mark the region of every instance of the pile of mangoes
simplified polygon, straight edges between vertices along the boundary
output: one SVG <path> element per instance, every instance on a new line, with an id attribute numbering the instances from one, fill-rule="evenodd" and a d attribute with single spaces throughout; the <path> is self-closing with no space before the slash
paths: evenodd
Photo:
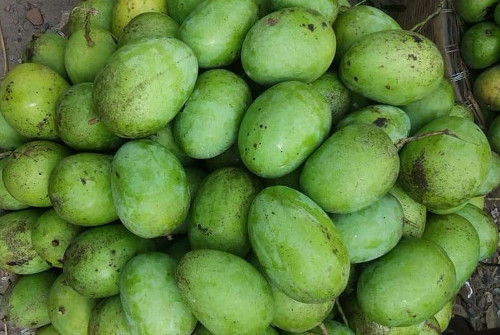
<path id="1" fill-rule="evenodd" d="M 0 208 L 8 212 L 0 218 L 0 269 L 21 275 L 2 298 L 0 307 L 6 321 L 15 327 L 40 328 L 39 334 L 263 335 L 283 334 L 440 334 L 449 325 L 455 296 L 479 262 L 495 253 L 499 237 L 495 223 L 483 210 L 484 196 L 500 185 L 500 161 L 467 106 L 456 104 L 453 89 L 444 76 L 444 61 L 435 44 L 418 33 L 404 30 L 385 12 L 365 4 L 352 7 L 345 1 L 327 0 L 82 0 L 70 13 L 68 38 L 50 32 L 36 36 L 26 49 L 23 63 L 10 70 L 0 86 L 0 147 L 6 150 L 0 163 Z"/>

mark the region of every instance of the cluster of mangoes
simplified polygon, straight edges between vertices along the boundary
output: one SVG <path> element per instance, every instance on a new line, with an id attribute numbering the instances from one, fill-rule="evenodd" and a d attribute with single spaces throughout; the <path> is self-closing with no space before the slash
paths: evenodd
<path id="1" fill-rule="evenodd" d="M 3 297 L 0 306 L 6 321 L 16 327 L 40 328 L 39 334 L 83 335 L 87 334 L 218 335 L 305 334 L 440 334 L 448 326 L 455 296 L 480 261 L 495 253 L 499 235 L 494 221 L 482 210 L 485 195 L 500 185 L 500 160 L 466 106 L 457 104 L 450 84 L 444 77 L 444 61 L 436 45 L 420 34 L 404 30 L 384 11 L 365 5 L 351 7 L 345 1 L 325 0 L 83 0 L 71 11 L 68 39 L 52 33 L 38 35 L 27 47 L 23 62 L 8 73 L 0 86 L 0 146 L 9 151 L 0 162 L 0 208 L 9 212 L 0 217 L 0 269 L 21 275 Z"/>

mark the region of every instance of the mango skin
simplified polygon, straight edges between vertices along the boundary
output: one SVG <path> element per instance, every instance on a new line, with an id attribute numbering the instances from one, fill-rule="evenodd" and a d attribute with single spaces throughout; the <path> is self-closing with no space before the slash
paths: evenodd
<path id="1" fill-rule="evenodd" d="M 327 19 L 329 24 L 333 24 L 336 19 L 339 12 L 339 5 L 338 0 L 280 0 L 271 0 L 272 5 L 275 10 L 284 8 L 295 7 L 302 7 L 310 9 L 318 12 Z"/>
<path id="2" fill-rule="evenodd" d="M 467 204 L 463 208 L 456 212 L 456 214 L 466 219 L 475 229 L 479 238 L 479 261 L 480 261 L 492 256 L 496 251 L 498 244 L 498 229 L 495 223 L 489 214 L 471 204 Z"/>
<path id="3" fill-rule="evenodd" d="M 68 23 L 68 27 L 70 35 L 78 30 L 83 29 L 87 18 L 87 14 L 90 8 L 97 9 L 98 13 L 89 17 L 89 27 L 96 27 L 110 31 L 111 30 L 112 12 L 115 4 L 115 0 L 82 0 L 71 11 Z"/>
<path id="4" fill-rule="evenodd" d="M 305 303 L 321 303 L 334 300 L 346 287 L 350 269 L 347 251 L 340 234 L 324 211 L 310 199 L 298 191 L 282 186 L 273 186 L 265 189 L 258 194 L 252 203 L 248 217 L 248 227 L 251 246 L 266 274 L 270 278 L 271 282 L 292 299 Z"/>
<path id="5" fill-rule="evenodd" d="M 125 314 L 123 310 L 119 295 L 107 298 L 100 301 L 93 310 L 89 321 L 88 330 L 88 335 L 130 335 L 131 333 Z"/>
<path id="6" fill-rule="evenodd" d="M 460 117 L 448 117 L 439 118 L 429 123 L 418 131 L 415 135 L 419 135 L 434 131 L 442 131 L 446 129 L 451 135 L 442 134 L 423 138 L 406 144 L 400 152 L 401 168 L 399 179 L 400 184 L 408 195 L 418 202 L 423 204 L 431 211 L 443 211 L 452 209 L 466 202 L 476 195 L 476 191 L 481 183 L 486 177 L 491 165 L 491 151 L 485 135 L 479 127 L 472 122 Z"/>
<path id="7" fill-rule="evenodd" d="M 427 96 L 422 99 L 401 107 L 406 112 L 410 119 L 411 123 L 411 134 L 413 134 L 429 122 L 442 116 L 448 116 L 455 103 L 455 95 L 453 87 L 447 79 L 443 78 L 439 86 Z"/>
<path id="8" fill-rule="evenodd" d="M 495 65 L 481 72 L 478 76 L 474 82 L 473 87 L 473 93 L 477 100 L 480 105 L 485 107 L 489 110 L 494 111 L 500 111 L 500 94 L 496 88 L 500 82 L 499 76 L 500 72 L 500 65 Z"/>
<path id="9" fill-rule="evenodd" d="M 422 35 L 402 30 L 388 30 L 374 33 L 366 36 L 352 45 L 341 60 L 339 71 L 340 76 L 345 85 L 352 91 L 383 104 L 394 105 L 405 105 L 423 98 L 435 90 L 438 86 L 444 74 L 444 64 L 442 56 L 435 44 Z"/>
<path id="10" fill-rule="evenodd" d="M 150 12 L 155 12 L 167 14 L 167 0 L 150 0 L 146 1 L 138 0 L 117 0 L 112 11 L 111 32 L 119 39 L 125 26 L 135 17 L 143 13 Z"/>
<path id="11" fill-rule="evenodd" d="M 131 334 L 159 334 L 166 333 L 174 335 L 190 335 L 196 326 L 197 321 L 191 312 L 186 302 L 182 300 L 181 294 L 175 280 L 176 260 L 162 253 L 146 253 L 135 257 L 129 261 L 123 270 L 120 280 L 120 296 L 125 314 L 131 329 Z M 161 314 L 156 313 L 162 310 Z"/>
<path id="12" fill-rule="evenodd" d="M 400 186 L 396 184 L 389 192 L 393 196 L 398 200 L 403 210 L 404 218 L 403 233 L 403 237 L 410 238 L 420 238 L 424 232 L 425 228 L 427 214 L 426 207 L 412 199 L 410 196 L 408 196 Z"/>
<path id="13" fill-rule="evenodd" d="M 399 169 L 399 159 L 397 151 L 390 138 L 385 132 L 372 125 L 349 125 L 339 130 L 327 139 L 316 152 L 307 159 L 300 177 L 301 186 L 305 193 L 326 211 L 332 213 L 348 213 L 356 211 L 368 206 L 379 199 L 392 188 L 398 175 Z M 353 181 L 357 180 L 363 180 L 362 184 Z"/>
<path id="14" fill-rule="evenodd" d="M 31 233 L 31 239 L 33 247 L 38 254 L 48 263 L 55 267 L 63 268 L 63 259 L 64 253 L 69 245 L 77 235 L 78 235 L 85 229 L 83 228 L 69 223 L 58 216 L 54 209 L 50 209 L 39 217 L 34 226 Z"/>
<path id="15" fill-rule="evenodd" d="M 482 22 L 470 27 L 463 35 L 461 43 L 461 55 L 463 60 L 467 66 L 473 69 L 483 69 L 495 64 L 500 60 L 500 28 L 492 22 Z"/>
<path id="16" fill-rule="evenodd" d="M 472 111 L 467 105 L 460 103 L 455 103 L 453 107 L 450 109 L 449 116 L 456 116 L 463 117 L 471 121 L 474 121 L 475 117 L 473 112 Z"/>
<path id="17" fill-rule="evenodd" d="M 283 176 L 295 170 L 321 143 L 327 137 L 331 127 L 331 112 L 326 100 L 315 90 L 304 83 L 293 81 L 279 84 L 269 89 L 259 96 L 250 106 L 242 120 L 238 136 L 238 145 L 241 158 L 246 167 L 256 175 L 267 178 L 274 178 Z"/>
<path id="18" fill-rule="evenodd" d="M 250 30 L 244 40 L 241 53 L 241 61 L 246 74 L 254 81 L 262 85 L 271 85 L 286 81 L 299 80 L 297 81 L 312 82 L 324 74 L 331 64 L 335 55 L 336 45 L 335 33 L 331 27 L 319 13 L 303 8 L 295 7 L 277 10 L 260 19 Z M 281 56 L 287 54 L 286 61 Z"/>
<path id="19" fill-rule="evenodd" d="M 42 272 L 52 267 L 44 261 L 35 251 L 31 242 L 31 233 L 36 221 L 42 213 L 39 209 L 27 209 L 8 213 L 0 217 L 0 268 L 6 271 L 18 274 L 32 274 Z"/>
<path id="20" fill-rule="evenodd" d="M 468 220 L 456 214 L 450 214 L 448 215 L 432 215 L 428 218 L 426 228 L 422 238 L 433 242 L 441 246 L 445 251 L 455 266 L 456 274 L 456 281 L 455 292 L 458 292 L 462 286 L 475 269 L 480 255 L 480 242 L 478 234 L 476 230 Z"/>
<path id="21" fill-rule="evenodd" d="M 142 13 L 131 20 L 124 29 L 120 37 L 119 42 L 120 46 L 145 38 L 175 37 L 178 35 L 179 25 L 176 21 L 166 14 L 153 12 L 146 13 Z"/>
<path id="22" fill-rule="evenodd" d="M 173 119 L 192 92 L 197 78 L 198 70 L 197 60 L 193 51 L 184 43 L 173 38 L 167 37 L 143 40 L 123 46 L 113 54 L 104 68 L 96 78 L 93 91 L 95 108 L 96 113 L 104 124 L 116 135 L 127 138 L 140 138 L 149 136 L 166 126 L 169 121 Z"/>
<path id="23" fill-rule="evenodd" d="M 192 335 L 214 335 L 200 323 L 199 323 L 196 328 Z M 268 326 L 262 335 L 279 335 L 279 333 L 273 328 Z"/>
<path id="24" fill-rule="evenodd" d="M 182 23 L 187 17 L 203 0 L 168 0 L 167 3 L 168 13 L 173 19 L 177 21 L 178 24 L 182 24 Z"/>
<path id="25" fill-rule="evenodd" d="M 195 161 L 184 152 L 180 147 L 175 140 L 173 133 L 173 122 L 169 122 L 165 127 L 161 129 L 157 132 L 148 138 L 158 143 L 165 147 L 174 154 L 183 166 L 189 166 L 193 165 Z"/>
<path id="26" fill-rule="evenodd" d="M 185 172 L 182 166 L 175 156 L 163 146 L 150 140 L 135 140 L 124 144 L 117 152 L 113 160 L 111 174 L 111 189 L 114 206 L 122 223 L 136 235 L 146 238 L 150 238 L 162 236 L 169 234 L 182 223 L 188 213 L 190 201 L 188 186 Z"/>
<path id="27" fill-rule="evenodd" d="M 491 166 L 487 175 L 480 185 L 477 190 L 477 195 L 486 195 L 494 190 L 500 186 L 500 156 L 496 153 L 492 151 L 491 156 L 492 157 L 491 162 Z"/>
<path id="28" fill-rule="evenodd" d="M 124 141 L 112 133 L 99 119 L 95 113 L 92 97 L 93 83 L 82 83 L 71 86 L 61 97 L 56 112 L 56 125 L 58 133 L 61 139 L 65 144 L 74 149 L 80 151 L 107 151 L 115 149 Z"/>
<path id="29" fill-rule="evenodd" d="M 190 157 L 200 159 L 209 159 L 223 153 L 237 140 L 238 132 L 241 121 L 252 100 L 250 88 L 243 79 L 231 72 L 223 69 L 218 69 L 205 72 L 199 76 L 193 93 L 187 101 L 183 109 L 175 118 L 173 127 L 175 139 L 184 152 Z"/>
<path id="30" fill-rule="evenodd" d="M 62 273 L 55 281 L 50 290 L 48 304 L 50 320 L 55 329 L 62 335 L 87 335 L 88 324 L 92 310 L 96 304 L 97 300 L 82 296 L 70 287 L 65 280 Z"/>
<path id="31" fill-rule="evenodd" d="M 34 329 L 46 325 L 50 323 L 48 311 L 48 298 L 50 288 L 57 276 L 56 272 L 48 270 L 44 272 L 20 277 L 17 281 L 10 285 L 0 301 L 0 310 L 4 317 L 5 322 L 15 327 Z"/>
<path id="32" fill-rule="evenodd" d="M 252 335 L 263 333 L 270 324 L 273 317 L 274 304 L 271 291 L 264 277 L 251 265 L 241 258 L 222 251 L 210 250 L 195 250 L 186 254 L 179 263 L 176 270 L 176 280 L 182 296 L 188 304 L 196 318 L 212 333 L 223 335 L 237 334 L 246 335 Z M 219 292 L 224 292 L 223 296 Z"/>
<path id="33" fill-rule="evenodd" d="M 67 41 L 63 36 L 55 33 L 42 33 L 38 35 L 33 35 L 32 40 L 28 43 L 23 52 L 23 63 L 36 63 L 44 65 L 55 71 L 61 76 L 66 79 L 68 79 L 68 74 L 67 74 L 64 62 L 64 52 Z"/>
<path id="34" fill-rule="evenodd" d="M 454 295 L 456 282 L 454 265 L 443 249 L 432 241 L 415 239 L 405 239 L 386 255 L 371 263 L 364 269 L 360 276 L 357 288 L 358 301 L 366 317 L 382 325 L 392 327 L 410 326 L 423 321 L 437 313 Z M 408 278 L 407 273 L 413 274 Z"/>
<path id="35" fill-rule="evenodd" d="M 132 234 L 122 224 L 112 224 L 105 226 L 89 229 L 77 237 L 65 252 L 63 266 L 63 272 L 67 283 L 80 294 L 90 298 L 102 298 L 112 296 L 118 294 L 119 290 L 119 279 L 123 266 L 132 258 L 138 254 L 153 250 L 155 248 L 154 241 L 140 238 Z"/>
<path id="36" fill-rule="evenodd" d="M 488 14 L 490 9 L 498 3 L 494 0 L 478 0 L 473 2 L 466 0 L 456 0 L 456 11 L 465 22 L 472 23 L 482 21 L 486 18 Z"/>
<path id="37" fill-rule="evenodd" d="M 246 34 L 258 19 L 258 7 L 254 0 L 208 0 L 199 4 L 182 23 L 179 32 L 179 38 L 192 48 L 196 55 L 201 68 L 215 68 L 231 64 L 238 58 Z"/>
<path id="38" fill-rule="evenodd" d="M 253 200 L 262 187 L 258 179 L 240 168 L 221 168 L 212 173 L 205 179 L 192 204 L 188 220 L 188 233 L 190 244 L 193 249 L 212 249 L 225 251 L 243 257 L 250 251 L 250 244 L 248 239 L 247 224 L 248 211 Z"/>
<path id="39" fill-rule="evenodd" d="M 25 137 L 32 138 L 53 140 L 58 139 L 55 122 L 55 110 L 59 97 L 70 85 L 57 73 L 44 65 L 33 63 L 25 63 L 16 66 L 7 73 L 0 87 L 0 110 L 9 125 L 21 135 Z"/>
<path id="40" fill-rule="evenodd" d="M 109 155 L 89 153 L 81 153 L 67 157 L 58 164 L 51 175 L 49 183 L 49 195 L 52 205 L 59 216 L 70 223 L 83 226 L 94 226 L 106 224 L 119 219 L 112 200 L 110 179 L 111 173 L 111 165 L 113 156 Z"/>
<path id="41" fill-rule="evenodd" d="M 4 116 L 0 112 L 0 149 L 7 151 L 9 150 L 13 150 L 24 143 L 28 142 L 28 139 L 19 134 L 15 129 L 7 123 Z"/>
<path id="42" fill-rule="evenodd" d="M 331 214 L 330 217 L 339 231 L 347 248 L 351 264 L 370 261 L 384 255 L 397 245 L 402 236 L 403 231 L 404 215 L 402 207 L 396 198 L 390 195 L 386 195 L 368 207 L 356 212 L 345 214 Z M 384 234 L 380 234 L 383 230 Z"/>
<path id="43" fill-rule="evenodd" d="M 23 203 L 16 199 L 6 190 L 2 175 L 3 175 L 3 170 L 5 166 L 9 159 L 10 158 L 4 158 L 0 160 L 0 209 L 5 210 L 17 210 L 24 209 L 29 207 L 28 205 Z"/>
<path id="44" fill-rule="evenodd" d="M 386 132 L 394 143 L 396 143 L 409 135 L 411 126 L 410 119 L 406 113 L 401 109 L 397 107 L 386 105 L 372 105 L 360 109 L 351 113 L 344 118 L 337 124 L 336 129 L 340 129 L 350 124 L 370 124 L 378 127 Z"/>

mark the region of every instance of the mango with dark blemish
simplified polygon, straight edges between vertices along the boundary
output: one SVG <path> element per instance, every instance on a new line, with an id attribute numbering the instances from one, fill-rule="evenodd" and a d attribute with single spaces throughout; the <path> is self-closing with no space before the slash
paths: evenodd
<path id="1" fill-rule="evenodd" d="M 122 269 L 129 260 L 138 254 L 154 250 L 155 246 L 154 240 L 143 239 L 131 233 L 121 224 L 112 224 L 99 227 L 93 228 L 86 231 L 81 234 L 73 241 L 65 252 L 63 266 L 63 271 L 66 282 L 77 292 L 89 298 L 101 298 L 113 296 L 119 293 L 119 279 Z"/>
<path id="2" fill-rule="evenodd" d="M 270 288 L 264 277 L 249 263 L 237 256 L 221 251 L 204 249 L 188 252 L 180 261 L 176 270 L 176 281 L 183 298 L 188 304 L 196 318 L 210 331 L 215 334 L 228 335 L 234 334 L 247 335 L 253 335 L 263 333 L 269 326 L 273 317 L 274 304 Z"/>
<path id="3" fill-rule="evenodd" d="M 396 184 L 389 192 L 393 196 L 397 199 L 402 207 L 404 216 L 403 237 L 410 238 L 410 237 L 419 238 L 421 237 L 423 233 L 425 228 L 427 212 L 425 206 L 417 202 L 407 195 L 404 191 L 400 186 Z"/>
<path id="4" fill-rule="evenodd" d="M 286 81 L 297 80 L 307 82 L 312 82 L 324 74 L 331 64 L 335 55 L 336 45 L 335 35 L 331 26 L 318 12 L 298 7 L 281 9 L 271 13 L 259 20 L 248 33 L 243 44 L 241 56 L 242 65 L 247 75 L 254 81 L 263 85 L 271 85 Z"/>
<path id="5" fill-rule="evenodd" d="M 309 196 L 326 211 L 332 213 L 348 213 L 357 211 L 374 203 L 381 198 L 392 188 L 397 178 L 400 164 L 397 150 L 389 136 L 375 125 L 349 125 L 337 131 L 320 146 L 307 160 L 301 173 L 300 182 L 305 194 Z"/>
<path id="6" fill-rule="evenodd" d="M 258 97 L 250 106 L 244 116 L 239 130 L 238 143 L 240 154 L 243 162 L 248 169 L 259 176 L 267 178 L 276 178 L 290 173 L 303 163 L 306 158 L 315 150 L 328 135 L 331 127 L 332 114 L 326 101 L 320 93 L 305 83 L 294 81 L 281 83 L 269 89 Z"/>
<path id="7" fill-rule="evenodd" d="M 453 264 L 444 249 L 434 242 L 422 239 L 403 239 L 396 247 L 387 254 L 371 263 L 364 268 L 359 279 L 357 289 L 358 301 L 362 311 L 366 318 L 374 321 L 384 326 L 395 327 L 410 326 L 422 322 L 431 317 L 441 309 L 452 297 L 455 293 L 456 281 L 455 269 Z"/>
<path id="8" fill-rule="evenodd" d="M 95 307 L 93 310 L 89 321 L 88 330 L 88 335 L 114 335 L 118 334 L 123 335 L 130 335 L 131 333 L 120 299 L 119 295 L 101 300 Z"/>
<path id="9" fill-rule="evenodd" d="M 55 110 L 59 98 L 70 85 L 58 73 L 43 65 L 35 63 L 25 63 L 16 66 L 6 74 L 0 87 L 0 109 L 5 119 L 11 127 L 21 135 L 28 138 L 47 139 L 54 140 L 58 137 L 55 124 Z"/>
<path id="10" fill-rule="evenodd" d="M 492 12 L 493 8 L 499 1 L 493 0 L 477 0 L 473 1 L 467 0 L 457 0 L 455 6 L 457 12 L 464 21 L 471 23 L 477 22 L 485 20 L 488 15 Z"/>
<path id="11" fill-rule="evenodd" d="M 400 184 L 407 194 L 420 203 L 426 206 L 429 210 L 443 213 L 465 203 L 475 196 L 478 188 L 486 177 L 491 166 L 491 151 L 486 136 L 476 124 L 464 118 L 445 116 L 432 121 L 420 129 L 415 135 L 431 134 L 406 144 L 400 152 L 401 170 L 399 178 Z"/>
<path id="12" fill-rule="evenodd" d="M 166 14 L 154 12 L 147 12 L 139 15 L 132 19 L 125 27 L 119 39 L 119 45 L 122 46 L 126 44 L 148 38 L 173 37 L 177 37 L 179 28 L 179 24 L 172 18 Z"/>
<path id="13" fill-rule="evenodd" d="M 24 63 L 36 63 L 44 65 L 55 71 L 65 79 L 69 79 L 65 66 L 64 59 L 64 52 L 67 42 L 67 40 L 61 35 L 54 33 L 40 33 L 42 34 L 33 35 L 32 39 L 26 46 L 23 52 L 22 59 Z"/>
<path id="14" fill-rule="evenodd" d="M 70 287 L 64 278 L 62 273 L 55 281 L 50 290 L 48 304 L 49 314 L 50 320 L 55 329 L 62 335 L 87 335 L 88 325 L 92 310 L 96 304 L 98 300 L 83 296 Z"/>
<path id="15" fill-rule="evenodd" d="M 339 12 L 339 4 L 338 0 L 271 0 L 272 5 L 275 10 L 284 8 L 297 7 L 301 7 L 313 10 L 319 12 L 327 21 L 330 25 L 334 23 L 336 19 Z"/>
<path id="16" fill-rule="evenodd" d="M 146 1 L 142 0 L 116 0 L 112 11 L 111 32 L 119 39 L 125 26 L 134 18 L 142 13 L 151 12 L 155 12 L 167 14 L 167 0 L 150 0 Z"/>
<path id="17" fill-rule="evenodd" d="M 64 158 L 56 167 L 51 175 L 49 183 L 49 196 L 52 204 L 55 210 L 60 217 L 72 224 L 83 226 L 94 226 L 106 224 L 117 220 L 118 218 L 113 202 L 111 190 L 111 164 L 113 159 L 112 155 L 99 154 L 95 153 L 80 153 Z"/>
<path id="18" fill-rule="evenodd" d="M 6 190 L 5 185 L 2 178 L 3 170 L 5 166 L 8 161 L 8 157 L 0 160 L 0 209 L 5 210 L 19 210 L 24 209 L 30 207 L 22 202 L 21 202 L 15 198 Z"/>
<path id="19" fill-rule="evenodd" d="M 423 98 L 432 92 L 439 86 L 444 74 L 444 63 L 441 53 L 434 43 L 422 35 L 412 32 L 401 30 L 385 30 L 365 36 L 352 45 L 341 60 L 339 71 L 340 76 L 345 85 L 351 90 L 375 101 L 390 105 L 405 105 Z"/>
<path id="20" fill-rule="evenodd" d="M 84 28 L 85 22 L 88 21 L 90 27 L 96 27 L 110 31 L 111 31 L 112 15 L 113 8 L 115 4 L 115 0 L 81 0 L 72 10 L 69 17 L 68 24 L 69 33 L 70 35 L 75 32 Z M 90 9 L 96 9 L 98 13 L 88 15 Z"/>
<path id="21" fill-rule="evenodd" d="M 500 60 L 500 28 L 492 22 L 481 22 L 467 29 L 462 38 L 461 43 L 461 55 L 463 60 L 467 66 L 473 69 L 483 69 L 495 64 Z"/>
<path id="22" fill-rule="evenodd" d="M 4 317 L 5 322 L 16 328 L 24 328 L 35 329 L 50 323 L 48 308 L 48 303 L 49 291 L 58 274 L 54 271 L 50 270 L 43 272 L 19 277 L 14 283 L 10 285 L 0 301 L 0 311 Z"/>
<path id="23" fill-rule="evenodd" d="M 258 8 L 255 0 L 207 0 L 195 7 L 195 8 L 183 22 L 179 31 L 179 38 L 192 48 L 196 55 L 201 68 L 215 68 L 231 64 L 239 57 L 241 48 L 246 34 L 258 19 Z"/>
<path id="24" fill-rule="evenodd" d="M 124 144 L 117 152 L 113 160 L 110 176 L 112 197 L 118 216 L 123 224 L 136 235 L 147 238 L 163 236 L 171 233 L 181 224 L 188 214 L 190 199 L 185 171 L 177 158 L 168 149 L 157 143 L 150 140 L 135 140 Z"/>
<path id="25" fill-rule="evenodd" d="M 348 254 L 339 232 L 325 212 L 315 203 L 302 193 L 284 186 L 273 186 L 265 189 L 258 194 L 251 205 L 248 220 L 249 237 L 252 248 L 259 262 L 272 283 L 278 287 L 282 292 L 295 300 L 305 303 L 321 303 L 334 300 L 346 287 L 350 270 Z"/>

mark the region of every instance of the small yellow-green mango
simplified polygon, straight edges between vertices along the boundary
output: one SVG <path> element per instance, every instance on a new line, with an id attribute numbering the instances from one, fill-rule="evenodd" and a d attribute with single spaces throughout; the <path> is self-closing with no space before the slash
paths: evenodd
<path id="1" fill-rule="evenodd" d="M 14 128 L 7 123 L 4 116 L 0 112 L 0 149 L 7 151 L 12 150 L 20 146 L 28 141 L 28 139 L 19 134 Z"/>
<path id="2" fill-rule="evenodd" d="M 471 108 L 464 104 L 460 103 L 455 103 L 453 107 L 450 109 L 449 116 L 456 116 L 463 117 L 471 121 L 474 121 L 475 117 L 473 112 L 472 112 Z"/>
<path id="3" fill-rule="evenodd" d="M 0 160 L 0 209 L 5 210 L 18 210 L 27 208 L 29 206 L 13 197 L 7 190 L 3 181 L 3 177 L 2 176 L 4 168 L 9 158 L 4 158 Z"/>
<path id="4" fill-rule="evenodd" d="M 123 310 L 119 295 L 117 295 L 100 301 L 93 310 L 89 321 L 88 330 L 88 335 L 131 335 L 130 328 Z"/>
<path id="5" fill-rule="evenodd" d="M 33 35 L 32 39 L 25 48 L 23 54 L 23 63 L 36 63 L 44 65 L 55 71 L 64 78 L 69 79 L 65 66 L 64 59 L 64 52 L 67 41 L 63 36 L 55 33 L 40 33 L 42 34 Z"/>
<path id="6" fill-rule="evenodd" d="M 155 12 L 167 14 L 167 0 L 150 0 L 146 1 L 142 0 L 117 0 L 113 8 L 112 13 L 111 31 L 116 37 L 120 37 L 125 26 L 135 17 L 143 13 L 150 12 Z"/>
<path id="7" fill-rule="evenodd" d="M 500 95 L 497 88 L 500 83 L 500 65 L 496 65 L 481 72 L 474 82 L 473 87 L 473 93 L 478 102 L 487 109 L 493 111 L 500 111 Z"/>
<path id="8" fill-rule="evenodd" d="M 120 46 L 145 38 L 176 37 L 178 36 L 179 25 L 176 21 L 166 14 L 154 12 L 148 12 L 139 15 L 132 19 L 125 27 L 120 37 L 119 42 Z"/>

